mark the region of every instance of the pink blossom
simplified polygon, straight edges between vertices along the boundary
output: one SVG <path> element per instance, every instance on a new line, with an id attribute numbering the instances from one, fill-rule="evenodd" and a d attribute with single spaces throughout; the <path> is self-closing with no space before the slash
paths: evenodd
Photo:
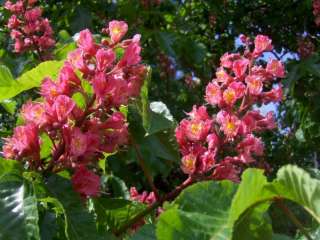
<path id="1" fill-rule="evenodd" d="M 97 70 L 103 72 L 113 63 L 116 57 L 115 54 L 112 49 L 104 50 L 106 49 L 99 49 L 96 54 L 96 58 L 97 64 L 96 62 L 97 68 Z"/>
<path id="2" fill-rule="evenodd" d="M 33 4 L 37 1 L 18 1 L 14 4 L 8 0 L 5 5 L 5 8 L 9 10 L 12 14 L 8 21 L 7 25 L 11 32 L 11 36 L 14 41 L 14 48 L 15 52 L 20 53 L 30 50 L 31 52 L 36 50 L 38 54 L 41 61 L 48 60 L 51 56 L 49 50 L 55 45 L 55 41 L 53 38 L 53 33 L 52 29 L 48 20 L 42 17 L 42 9 L 39 7 L 34 7 Z M 19 35 L 15 34 L 19 31 Z"/>
<path id="3" fill-rule="evenodd" d="M 138 192 L 136 188 L 135 187 L 131 187 L 130 190 L 130 198 L 135 201 L 148 204 L 149 206 L 156 202 L 156 198 L 154 192 L 147 193 L 149 192 L 143 191 L 140 195 Z"/>
<path id="4" fill-rule="evenodd" d="M 101 72 L 102 73 L 97 73 L 92 80 L 93 89 L 98 99 L 102 101 L 106 96 L 107 92 L 107 83 L 105 74 Z"/>
<path id="5" fill-rule="evenodd" d="M 78 47 L 86 53 L 90 55 L 94 55 L 96 52 L 97 48 L 92 35 L 88 28 L 84 30 L 80 31 L 78 41 L 77 40 Z"/>
<path id="6" fill-rule="evenodd" d="M 240 58 L 240 54 L 233 54 L 225 53 L 220 59 L 221 66 L 227 68 L 232 68 L 233 66 L 234 59 L 235 60 Z"/>
<path id="7" fill-rule="evenodd" d="M 202 173 L 203 173 L 207 172 L 213 168 L 215 163 L 216 151 L 207 151 L 201 155 L 199 159 L 199 165 L 197 171 L 197 172 Z"/>
<path id="8" fill-rule="evenodd" d="M 58 78 L 59 80 L 59 84 L 62 85 L 60 84 L 64 85 L 64 89 L 71 87 L 79 86 L 81 83 L 80 79 L 78 77 L 74 71 L 72 67 L 72 65 L 67 62 L 66 62 L 61 70 L 60 70 Z"/>
<path id="9" fill-rule="evenodd" d="M 223 99 L 226 104 L 231 107 L 233 106 L 237 99 L 236 96 L 236 92 L 235 90 L 231 88 L 227 88 L 223 93 Z"/>
<path id="10" fill-rule="evenodd" d="M 284 66 L 283 65 L 280 61 L 274 59 L 270 61 L 269 61 L 265 70 L 273 76 L 279 78 L 284 78 L 285 74 Z"/>
<path id="11" fill-rule="evenodd" d="M 261 95 L 262 101 L 263 103 L 267 104 L 271 102 L 278 102 L 282 101 L 283 95 L 283 93 L 281 85 L 271 89 L 270 91 L 262 93 L 262 97 Z"/>
<path id="12" fill-rule="evenodd" d="M 76 170 L 71 179 L 73 186 L 74 190 L 81 194 L 82 196 L 89 197 L 94 197 L 98 196 L 100 189 L 100 177 L 87 169 L 84 165 L 80 165 Z"/>
<path id="13" fill-rule="evenodd" d="M 187 174 L 191 175 L 192 174 L 196 171 L 196 166 L 197 156 L 195 154 L 191 153 L 189 154 L 184 156 L 181 161 L 181 168 L 184 173 Z"/>
<path id="14" fill-rule="evenodd" d="M 36 103 L 28 102 L 22 106 L 21 114 L 24 120 L 29 123 L 33 123 L 41 128 L 43 126 L 48 122 L 48 117 L 45 111 L 45 108 L 43 103 Z"/>
<path id="15" fill-rule="evenodd" d="M 232 163 L 226 162 L 221 162 L 215 169 L 215 170 L 212 176 L 216 180 L 229 180 L 236 183 L 240 181 L 239 176 L 239 171 Z"/>
<path id="16" fill-rule="evenodd" d="M 232 68 L 232 69 L 234 73 L 237 78 L 241 78 L 246 72 L 249 64 L 249 60 L 245 58 L 241 58 L 241 59 L 234 61 Z"/>
<path id="17" fill-rule="evenodd" d="M 69 53 L 67 59 L 70 64 L 76 69 L 80 70 L 83 74 L 89 74 L 91 71 L 87 65 L 84 59 L 83 55 L 82 50 L 78 48 L 78 49 L 75 50 Z"/>
<path id="18" fill-rule="evenodd" d="M 22 12 L 24 9 L 24 4 L 22 0 L 17 0 L 15 4 L 10 1 L 6 1 L 4 6 L 5 6 L 6 9 L 13 13 L 17 13 L 17 14 Z"/>
<path id="19" fill-rule="evenodd" d="M 222 99 L 222 94 L 219 85 L 215 83 L 212 82 L 208 84 L 206 88 L 206 92 L 205 99 L 208 103 L 212 105 L 216 105 L 220 104 Z"/>
<path id="20" fill-rule="evenodd" d="M 208 148 L 209 150 L 213 150 L 218 148 L 220 143 L 220 140 L 217 134 L 213 132 L 211 133 L 207 136 L 206 140 L 208 144 Z"/>
<path id="21" fill-rule="evenodd" d="M 128 26 L 126 22 L 122 21 L 118 21 L 114 20 L 114 21 L 109 22 L 109 31 L 112 43 L 118 43 L 123 37 L 127 32 L 128 30 Z"/>
<path id="22" fill-rule="evenodd" d="M 237 146 L 237 150 L 239 154 L 239 160 L 242 162 L 247 164 L 255 161 L 251 154 L 253 154 L 256 156 L 261 156 L 263 155 L 264 147 L 262 142 L 261 139 L 257 138 L 253 135 L 252 134 L 248 134 Z"/>
<path id="23" fill-rule="evenodd" d="M 9 29 L 13 29 L 17 28 L 20 24 L 20 22 L 16 15 L 12 15 L 9 19 L 7 25 Z"/>
<path id="24" fill-rule="evenodd" d="M 258 57 L 259 56 L 264 52 L 267 51 L 271 51 L 273 48 L 271 39 L 264 35 L 257 35 L 254 41 L 255 48 L 254 49 L 254 53 L 253 51 L 254 56 Z"/>
<path id="25" fill-rule="evenodd" d="M 248 75 L 245 80 L 246 83 L 250 94 L 255 95 L 260 95 L 263 89 L 263 85 L 261 77 L 260 77 L 256 75 Z"/>
<path id="26" fill-rule="evenodd" d="M 186 130 L 186 134 L 187 138 L 191 141 L 200 141 L 204 140 L 207 136 L 210 130 L 212 123 L 212 121 L 210 120 L 203 121 L 195 119 L 196 120 L 191 120 L 188 124 Z"/>
<path id="27" fill-rule="evenodd" d="M 120 61 L 118 65 L 120 66 L 118 67 L 134 65 L 139 63 L 141 60 L 140 51 L 141 53 L 140 40 L 140 35 L 135 35 L 132 41 L 126 49 L 123 57 Z"/>
<path id="28" fill-rule="evenodd" d="M 47 110 L 53 118 L 60 122 L 64 122 L 67 120 L 75 106 L 76 106 L 73 100 L 69 97 L 65 95 L 59 95 L 55 100 L 53 104 L 50 109 Z"/>
<path id="29" fill-rule="evenodd" d="M 146 75 L 146 67 L 142 65 L 136 65 L 128 68 L 128 70 L 126 74 L 128 85 L 127 84 L 128 90 L 128 95 L 132 97 L 136 97 L 139 96 L 142 85 Z"/>
<path id="30" fill-rule="evenodd" d="M 76 127 L 72 129 L 70 139 L 71 139 L 70 146 L 70 154 L 75 157 L 78 157 L 82 155 L 87 151 L 88 145 L 88 136 L 79 129 L 79 128 Z"/>
<path id="31" fill-rule="evenodd" d="M 26 21 L 32 22 L 37 20 L 37 19 L 41 17 L 42 13 L 42 12 L 41 8 L 37 7 L 26 11 L 25 13 L 25 17 Z"/>
<path id="32" fill-rule="evenodd" d="M 233 79 L 223 68 L 219 68 L 216 72 L 217 81 L 223 83 L 223 84 L 227 84 L 233 80 Z"/>
<path id="33" fill-rule="evenodd" d="M 234 90 L 235 91 L 235 95 L 237 99 L 239 99 L 243 97 L 245 93 L 245 89 L 246 89 L 244 84 L 241 82 L 240 82 L 237 81 L 233 82 L 227 87 Z"/>
<path id="34" fill-rule="evenodd" d="M 224 111 L 220 111 L 217 116 L 217 120 L 220 125 L 221 125 L 221 129 L 224 133 L 228 139 L 232 139 L 237 135 L 240 125 L 241 122 L 239 120 L 236 116 L 231 114 Z"/>
<path id="35" fill-rule="evenodd" d="M 198 107 L 194 105 L 192 111 L 186 114 L 192 119 L 197 120 L 204 120 L 202 121 L 208 120 L 210 119 L 205 106 L 202 106 Z"/>
<path id="36" fill-rule="evenodd" d="M 40 92 L 41 94 L 48 102 L 53 103 L 53 102 L 57 96 L 59 96 L 61 93 L 61 89 L 59 89 L 59 86 L 49 78 L 45 78 L 42 82 Z"/>
<path id="37" fill-rule="evenodd" d="M 39 159 L 40 146 L 40 142 L 38 130 L 37 126 L 33 124 L 28 124 L 24 126 L 19 126 L 14 129 L 14 133 L 12 137 L 6 140 L 6 143 L 4 147 L 4 156 L 17 159 L 17 158 L 24 157 L 32 156 L 36 159 Z"/>

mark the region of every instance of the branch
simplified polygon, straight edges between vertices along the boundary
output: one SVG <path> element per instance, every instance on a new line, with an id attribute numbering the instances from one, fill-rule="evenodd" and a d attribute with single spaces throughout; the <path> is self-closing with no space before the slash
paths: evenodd
<path id="1" fill-rule="evenodd" d="M 162 205 L 165 201 L 169 201 L 175 199 L 181 192 L 183 190 L 197 181 L 194 178 L 190 177 L 189 178 L 185 180 L 182 184 L 178 186 L 171 192 L 170 192 L 161 199 L 157 200 L 156 202 L 149 206 L 143 211 L 138 214 L 120 228 L 116 231 L 113 233 L 117 236 L 121 235 L 122 234 L 133 225 L 158 207 L 162 206 Z"/>

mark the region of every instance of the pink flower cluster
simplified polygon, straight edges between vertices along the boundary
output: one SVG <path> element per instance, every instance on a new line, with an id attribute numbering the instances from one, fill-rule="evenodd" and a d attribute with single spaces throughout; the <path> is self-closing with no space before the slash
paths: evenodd
<path id="1" fill-rule="evenodd" d="M 313 0 L 313 15 L 315 16 L 315 20 L 314 20 L 317 26 L 320 26 L 320 0 Z"/>
<path id="2" fill-rule="evenodd" d="M 272 48 L 271 40 L 266 36 L 258 35 L 252 43 L 248 37 L 242 37 L 246 45 L 246 49 L 243 54 L 235 53 L 227 53 L 222 56 L 220 66 L 216 72 L 216 77 L 207 85 L 206 90 L 205 99 L 208 104 L 218 108 L 220 112 L 210 117 L 205 106 L 198 107 L 194 106 L 192 111 L 188 114 L 188 118 L 182 120 L 176 130 L 176 138 L 183 156 L 181 163 L 181 167 L 184 173 L 191 175 L 196 175 L 211 174 L 212 178 L 217 179 L 229 179 L 234 181 L 238 180 L 241 167 L 255 162 L 257 158 L 263 157 L 264 147 L 262 140 L 255 135 L 258 133 L 269 129 L 273 129 L 276 126 L 273 112 L 268 112 L 265 117 L 257 110 L 252 110 L 253 105 L 259 103 L 266 103 L 282 101 L 282 89 L 280 84 L 276 84 L 276 80 L 285 76 L 285 72 L 283 64 L 279 61 L 275 60 L 270 60 L 265 67 L 258 65 L 256 60 L 266 51 L 270 51 Z"/>
<path id="3" fill-rule="evenodd" d="M 86 196 L 96 196 L 99 190 L 99 177 L 87 168 L 94 168 L 98 160 L 103 157 L 103 153 L 112 153 L 121 145 L 126 144 L 128 132 L 125 116 L 120 112 L 119 107 L 127 104 L 130 99 L 139 95 L 141 86 L 146 73 L 146 67 L 140 63 L 140 35 L 136 35 L 131 39 L 120 41 L 127 31 L 128 27 L 126 23 L 121 21 L 111 21 L 107 29 L 111 39 L 98 44 L 89 30 L 84 30 L 79 33 L 79 38 L 77 42 L 78 48 L 70 53 L 59 74 L 57 81 L 47 78 L 43 80 L 40 92 L 44 101 L 26 103 L 22 108 L 21 114 L 26 124 L 16 128 L 12 137 L 7 139 L 2 151 L 6 158 L 20 160 L 28 163 L 29 167 L 35 170 L 45 170 L 58 171 L 65 168 L 76 169 L 72 179 L 75 190 Z M 49 163 L 40 158 L 41 138 L 45 134 L 52 140 L 52 157 Z M 85 103 L 83 107 L 74 100 L 77 95 L 82 97 Z M 123 56 L 119 56 L 117 61 L 116 50 L 123 49 Z"/>
<path id="4" fill-rule="evenodd" d="M 11 1 L 7 1 L 5 4 L 5 8 L 12 14 L 8 21 L 7 26 L 11 31 L 10 35 L 14 42 L 14 46 L 15 52 L 20 53 L 27 51 L 36 51 L 43 58 L 48 58 L 48 50 L 55 45 L 55 41 L 53 38 L 53 32 L 48 19 L 42 17 L 42 8 L 34 6 L 38 0 L 19 0 L 14 3 Z"/>
<path id="5" fill-rule="evenodd" d="M 143 191 L 140 195 L 139 193 L 135 187 L 131 187 L 130 190 L 130 196 L 131 200 L 139 202 L 147 205 L 150 206 L 156 202 L 157 200 L 155 195 L 154 192 L 147 193 L 149 192 Z M 131 229 L 134 233 L 136 231 L 146 223 L 147 222 L 143 219 L 141 219 L 141 220 L 135 223 L 131 228 Z M 163 210 L 162 209 L 162 208 L 159 207 L 157 210 L 157 215 L 158 217 Z"/>
<path id="6" fill-rule="evenodd" d="M 140 195 L 138 192 L 136 188 L 135 187 L 131 187 L 130 190 L 130 198 L 134 201 L 135 201 L 149 205 L 151 205 L 156 202 L 156 198 L 154 192 L 149 193 L 145 191 L 143 191 Z"/>

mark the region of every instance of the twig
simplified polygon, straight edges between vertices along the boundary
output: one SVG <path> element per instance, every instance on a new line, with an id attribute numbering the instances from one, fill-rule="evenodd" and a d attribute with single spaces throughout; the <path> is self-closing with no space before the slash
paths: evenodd
<path id="1" fill-rule="evenodd" d="M 174 199 L 180 194 L 182 190 L 196 182 L 196 180 L 191 177 L 187 178 L 182 184 L 178 186 L 171 192 L 170 192 L 161 199 L 157 200 L 156 202 L 149 206 L 143 211 L 138 214 L 120 228 L 116 231 L 113 233 L 117 236 L 119 236 L 122 234 L 133 225 L 158 207 L 160 207 L 165 201 L 169 201 Z"/>

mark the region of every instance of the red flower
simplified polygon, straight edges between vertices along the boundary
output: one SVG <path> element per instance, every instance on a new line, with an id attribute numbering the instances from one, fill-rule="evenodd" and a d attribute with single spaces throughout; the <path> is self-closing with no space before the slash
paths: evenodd
<path id="1" fill-rule="evenodd" d="M 266 68 L 266 71 L 272 75 L 274 77 L 280 78 L 284 78 L 285 74 L 284 66 L 283 65 L 280 61 L 274 59 L 270 61 L 269 61 Z"/>
<path id="2" fill-rule="evenodd" d="M 80 49 L 86 53 L 90 55 L 94 55 L 96 52 L 97 48 L 92 35 L 90 31 L 88 29 L 84 29 L 86 30 L 82 30 L 79 34 L 79 37 L 77 41 L 77 44 Z"/>
<path id="3" fill-rule="evenodd" d="M 245 74 L 248 68 L 249 62 L 249 60 L 245 58 L 241 58 L 241 59 L 234 61 L 232 69 L 235 75 L 235 77 L 240 78 Z"/>
<path id="4" fill-rule="evenodd" d="M 114 21 L 109 22 L 109 33 L 113 44 L 114 43 L 118 43 L 127 32 L 128 30 L 128 25 L 123 21 L 118 21 L 114 20 Z"/>
<path id="5" fill-rule="evenodd" d="M 103 72 L 113 63 L 116 57 L 115 54 L 112 49 L 104 50 L 106 49 L 99 49 L 96 54 L 97 66 L 97 70 Z"/>
<path id="6" fill-rule="evenodd" d="M 34 157 L 36 161 L 37 160 L 39 159 L 40 147 L 40 142 L 38 130 L 37 126 L 33 124 L 28 124 L 24 126 L 15 127 L 14 133 L 12 137 L 8 139 L 6 139 L 6 143 L 4 147 L 4 156 L 10 158 L 32 157 Z"/>
<path id="7" fill-rule="evenodd" d="M 245 79 L 245 81 L 248 87 L 249 93 L 256 96 L 256 95 L 260 95 L 263 89 L 263 85 L 261 77 L 256 75 L 248 75 Z"/>
<path id="8" fill-rule="evenodd" d="M 81 194 L 82 196 L 89 197 L 93 197 L 98 196 L 100 189 L 100 177 L 87 169 L 84 165 L 80 165 L 76 170 L 71 179 L 73 186 L 74 190 Z"/>
<path id="9" fill-rule="evenodd" d="M 222 95 L 220 87 L 217 83 L 215 83 L 212 82 L 208 84 L 206 88 L 206 93 L 205 100 L 210 104 L 214 106 L 215 105 L 220 105 L 222 100 Z"/>
<path id="10" fill-rule="evenodd" d="M 33 123 L 41 128 L 43 126 L 48 123 L 48 117 L 46 113 L 44 104 L 42 103 L 36 103 L 28 102 L 22 106 L 21 114 L 24 120 L 28 123 Z"/>
<path id="11" fill-rule="evenodd" d="M 253 53 L 255 57 L 256 57 L 260 56 L 263 52 L 267 51 L 271 51 L 273 48 L 271 38 L 270 40 L 267 36 L 261 35 L 257 35 L 254 41 L 255 48 Z"/>
<path id="12" fill-rule="evenodd" d="M 140 42 L 140 38 L 141 36 L 137 34 L 137 35 L 134 36 L 131 42 L 126 49 L 123 57 L 120 61 L 118 65 L 119 65 L 119 67 L 135 65 L 141 61 L 140 51 L 141 52 Z"/>

